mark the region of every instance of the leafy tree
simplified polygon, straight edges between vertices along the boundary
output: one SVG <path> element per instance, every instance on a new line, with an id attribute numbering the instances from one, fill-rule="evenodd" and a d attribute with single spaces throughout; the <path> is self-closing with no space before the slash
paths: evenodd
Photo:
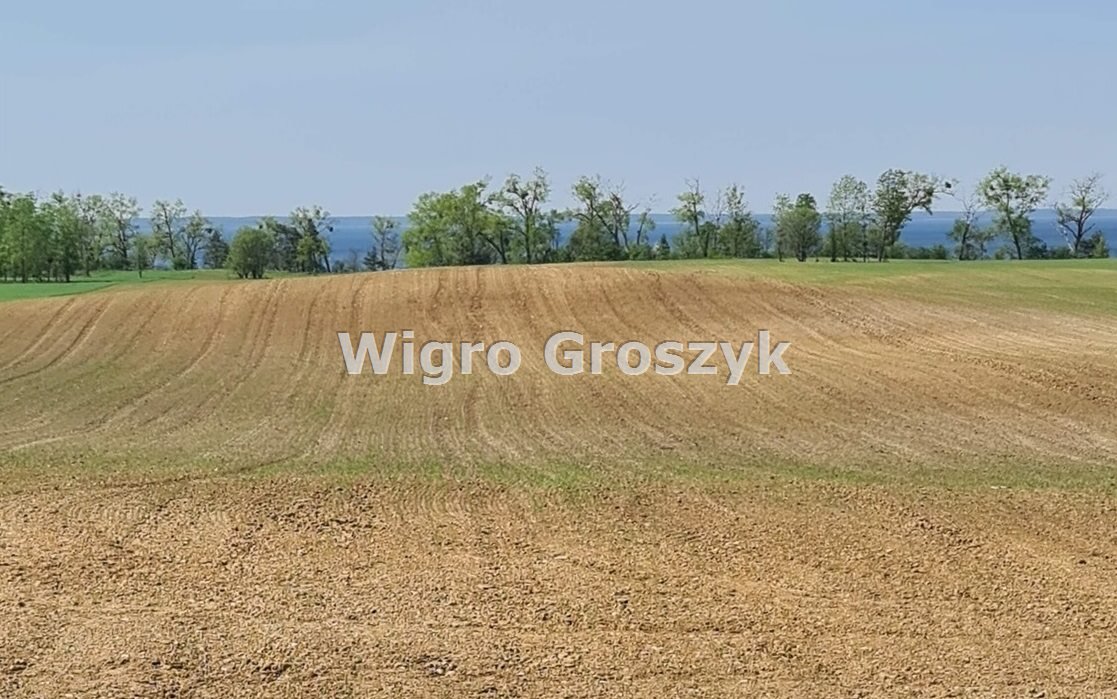
<path id="1" fill-rule="evenodd" d="M 221 232 L 221 231 L 211 227 L 202 248 L 203 262 L 204 267 L 211 269 L 220 269 L 225 267 L 230 249 Z"/>
<path id="2" fill-rule="evenodd" d="M 393 269 L 397 266 L 400 252 L 400 244 L 396 220 L 385 216 L 375 216 L 372 222 L 372 246 L 363 261 L 364 268 L 369 271 L 377 271 Z"/>
<path id="3" fill-rule="evenodd" d="M 133 261 L 135 268 L 138 272 L 138 276 L 142 279 L 144 269 L 150 267 L 154 261 L 155 255 L 154 251 L 158 245 L 155 239 L 146 235 L 137 234 L 132 238 Z"/>
<path id="4" fill-rule="evenodd" d="M 49 235 L 49 250 L 47 258 L 48 268 L 48 275 L 60 281 L 69 282 L 81 265 L 81 247 L 82 225 L 76 202 L 61 192 L 57 192 L 45 203 L 43 212 L 48 221 Z"/>
<path id="5" fill-rule="evenodd" d="M 779 253 L 776 242 L 774 225 L 762 226 L 759 231 L 760 256 L 766 258 L 771 258 Z"/>
<path id="6" fill-rule="evenodd" d="M 1041 250 L 1045 248 L 1033 234 L 1030 216 L 1047 195 L 1050 178 L 1038 175 L 1022 175 L 1011 172 L 1006 167 L 998 167 L 978 184 L 979 197 L 983 204 L 995 213 L 994 227 L 1002 235 L 1011 240 L 1017 260 L 1041 255 Z"/>
<path id="7" fill-rule="evenodd" d="M 599 176 L 591 177 L 582 176 L 574 185 L 571 190 L 577 204 L 568 216 L 577 224 L 568 245 L 570 258 L 574 260 L 605 260 L 626 259 L 630 257 L 630 247 L 645 245 L 654 227 L 649 207 L 640 203 L 626 201 L 622 187 L 603 181 Z M 635 216 L 635 230 L 632 224 Z"/>
<path id="8" fill-rule="evenodd" d="M 904 226 L 909 222 L 914 211 L 920 209 L 930 213 L 933 201 L 941 186 L 941 181 L 936 177 L 916 172 L 894 169 L 889 169 L 880 175 L 872 200 L 873 219 L 869 242 L 874 246 L 878 261 L 885 261 L 892 246 L 898 242 Z"/>
<path id="9" fill-rule="evenodd" d="M 0 281 L 5 280 L 9 274 L 10 258 L 10 253 L 8 247 L 8 241 L 7 232 L 9 212 L 12 196 L 0 186 Z"/>
<path id="10" fill-rule="evenodd" d="M 427 193 L 420 196 L 409 215 L 409 226 L 403 234 L 404 254 L 408 267 L 486 264 L 496 261 L 507 262 L 510 249 L 511 230 L 506 220 L 491 209 L 484 180 L 463 186 L 460 190 L 441 193 Z"/>
<path id="11" fill-rule="evenodd" d="M 777 199 L 774 212 L 776 244 L 781 260 L 784 253 L 793 255 L 800 263 L 817 252 L 821 243 L 820 231 L 822 219 L 813 196 L 803 193 L 793 202 L 785 195 L 780 195 Z"/>
<path id="12" fill-rule="evenodd" d="M 162 200 L 156 200 L 152 206 L 151 214 L 152 252 L 162 256 L 176 268 L 182 268 L 180 261 L 185 259 L 180 246 L 184 228 L 183 221 L 188 211 L 180 198 L 173 202 Z"/>
<path id="13" fill-rule="evenodd" d="M 704 211 L 705 197 L 698 180 L 687 181 L 687 189 L 677 196 L 678 204 L 671 212 L 683 226 L 680 245 L 683 256 L 709 258 L 712 250 L 716 250 L 719 227 L 716 221 L 706 221 L 706 212 Z"/>
<path id="14" fill-rule="evenodd" d="M 651 214 L 650 208 L 646 207 L 636 216 L 635 229 L 634 231 L 630 228 L 622 238 L 623 244 L 630 247 L 635 246 L 641 248 L 647 248 L 649 239 L 655 228 L 655 224 Z M 631 243 L 628 242 L 630 232 L 633 239 Z"/>
<path id="15" fill-rule="evenodd" d="M 116 269 L 127 269 L 131 267 L 130 254 L 136 233 L 135 218 L 140 214 L 140 208 L 135 198 L 119 193 L 113 193 L 104 201 L 103 212 L 110 235 L 109 245 L 110 249 L 110 266 Z"/>
<path id="16" fill-rule="evenodd" d="M 900 259 L 934 260 L 945 260 L 949 258 L 949 252 L 945 246 L 941 244 L 936 244 L 930 247 L 914 246 L 908 246 L 901 243 L 899 243 L 893 247 L 893 256 Z"/>
<path id="17" fill-rule="evenodd" d="M 990 231 L 980 226 L 980 220 L 984 212 L 979 194 L 975 191 L 967 191 L 959 186 L 958 182 L 948 181 L 943 183 L 943 189 L 960 204 L 960 214 L 956 219 L 948 235 L 956 244 L 955 251 L 959 260 L 972 260 L 985 258 L 986 246 L 991 238 Z"/>
<path id="18" fill-rule="evenodd" d="M 92 270 L 101 264 L 106 244 L 106 238 L 109 227 L 106 202 L 101 195 L 84 196 L 79 193 L 73 197 L 73 204 L 79 220 L 79 254 L 81 267 L 87 277 L 91 276 Z"/>
<path id="19" fill-rule="evenodd" d="M 334 228 L 328 212 L 318 205 L 310 207 L 299 207 L 292 212 L 290 217 L 291 225 L 298 233 L 298 240 L 295 246 L 295 257 L 301 271 L 315 274 L 321 271 L 330 272 L 330 245 L 327 236 Z"/>
<path id="20" fill-rule="evenodd" d="M 322 271 L 324 266 L 329 271 L 329 264 L 328 257 L 330 250 L 324 239 L 320 237 L 303 235 L 299 240 L 296 250 L 296 259 L 300 270 L 314 275 Z"/>
<path id="21" fill-rule="evenodd" d="M 758 222 L 753 216 L 744 198 L 743 188 L 733 183 L 719 197 L 722 203 L 718 207 L 724 209 L 724 222 L 720 224 L 717 234 L 717 253 L 732 258 L 750 258 L 758 256 L 760 252 L 759 231 L 760 227 Z"/>
<path id="22" fill-rule="evenodd" d="M 37 281 L 49 281 L 52 277 L 52 270 L 55 245 L 54 217 L 48 202 L 40 203 L 35 199 L 35 207 L 31 215 L 28 263 L 30 272 Z"/>
<path id="23" fill-rule="evenodd" d="M 988 256 L 990 247 L 996 239 L 998 235 L 996 229 L 991 226 L 977 226 L 972 233 L 973 245 L 977 255 L 976 259 L 984 259 Z"/>
<path id="24" fill-rule="evenodd" d="M 852 257 L 857 256 L 867 259 L 868 251 L 867 231 L 870 219 L 870 206 L 871 196 L 869 186 L 863 181 L 851 175 L 844 175 L 833 185 L 828 202 L 825 216 L 829 229 L 826 242 L 831 261 L 848 260 Z"/>
<path id="25" fill-rule="evenodd" d="M 243 227 L 236 232 L 229 248 L 229 253 L 225 265 L 241 278 L 261 279 L 274 259 L 275 255 L 275 241 L 270 231 L 261 227 Z"/>
<path id="26" fill-rule="evenodd" d="M 955 253 L 959 260 L 974 260 L 983 258 L 983 252 L 978 250 L 976 244 L 977 240 L 975 234 L 976 224 L 963 212 L 954 222 L 948 236 L 955 244 Z"/>
<path id="27" fill-rule="evenodd" d="M 1072 257 L 1083 257 L 1092 255 L 1093 251 L 1090 237 L 1096 228 L 1091 220 L 1109 196 L 1101 184 L 1101 175 L 1096 173 L 1087 177 L 1073 181 L 1066 194 L 1068 201 L 1054 203 L 1057 220 L 1057 224 L 1065 239 Z"/>
<path id="28" fill-rule="evenodd" d="M 549 199 L 551 191 L 546 173 L 537 167 L 531 179 L 524 180 L 515 174 L 509 175 L 503 187 L 494 197 L 494 202 L 508 222 L 512 237 L 512 243 L 519 258 L 529 264 L 552 260 L 557 246 L 558 224 L 563 217 L 555 210 L 546 211 L 545 204 Z"/>
<path id="29" fill-rule="evenodd" d="M 273 217 L 264 217 L 257 226 L 268 232 L 273 238 L 275 242 L 275 266 L 279 269 L 290 272 L 302 271 L 298 256 L 298 246 L 302 236 L 301 232 L 295 226 L 279 221 Z"/>
<path id="30" fill-rule="evenodd" d="M 202 215 L 201 210 L 195 210 L 190 216 L 182 230 L 181 242 L 182 246 L 181 264 L 176 260 L 175 268 L 196 270 L 199 253 L 215 231 L 212 223 Z"/>
<path id="31" fill-rule="evenodd" d="M 36 276 L 41 267 L 40 252 L 38 243 L 44 236 L 42 229 L 43 220 L 40 216 L 36 200 L 32 194 L 17 194 L 5 203 L 3 233 L 3 249 L 6 267 L 11 276 L 25 283 L 29 281 L 32 276 Z"/>
<path id="32" fill-rule="evenodd" d="M 653 257 L 656 259 L 670 259 L 672 256 L 672 250 L 666 234 L 662 234 L 659 241 L 653 248 Z"/>
<path id="33" fill-rule="evenodd" d="M 566 246 L 566 257 L 571 261 L 594 261 L 622 259 L 626 254 L 607 233 L 604 227 L 595 221 L 586 220 L 578 222 Z"/>
<path id="34" fill-rule="evenodd" d="M 1100 232 L 1094 232 L 1087 243 L 1086 248 L 1089 252 L 1090 257 L 1095 258 L 1107 258 L 1111 255 L 1104 235 Z"/>

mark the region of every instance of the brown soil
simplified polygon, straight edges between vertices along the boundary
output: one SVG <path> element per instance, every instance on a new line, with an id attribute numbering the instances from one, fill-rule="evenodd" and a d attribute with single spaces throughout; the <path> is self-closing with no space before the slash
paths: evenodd
<path id="1" fill-rule="evenodd" d="M 1117 697 L 1117 362 L 1115 317 L 932 303 L 875 291 L 625 268 L 460 269 L 237 284 L 159 285 L 69 298 L 4 304 L 0 331 L 0 697 L 640 696 L 873 697 Z M 542 343 L 553 331 L 579 329 L 590 341 L 751 340 L 759 327 L 791 342 L 788 377 L 747 375 L 741 386 L 726 387 L 723 377 L 558 377 L 542 365 Z M 525 351 L 523 368 L 514 377 L 456 376 L 445 387 L 424 387 L 417 376 L 345 376 L 335 332 L 406 329 L 423 339 L 514 341 Z"/>
<path id="2" fill-rule="evenodd" d="M 0 446 L 41 475 L 41 464 L 167 466 L 192 463 L 243 468 L 279 463 L 442 464 L 459 471 L 481 464 L 642 463 L 664 459 L 738 466 L 785 462 L 886 472 L 992 463 L 1104 466 L 1117 463 L 1117 319 L 926 303 L 873 292 L 623 268 L 562 267 L 441 270 L 241 284 L 163 285 L 76 297 L 4 305 L 0 354 Z M 565 328 L 581 331 L 589 341 L 750 340 L 761 327 L 793 345 L 786 355 L 792 376 L 756 376 L 756 354 L 741 386 L 730 387 L 722 376 L 626 377 L 613 370 L 603 377 L 561 377 L 549 372 L 542 359 L 545 338 Z M 485 368 L 439 387 L 423 386 L 419 376 L 347 376 L 336 333 L 414 329 L 418 340 L 513 341 L 524 351 L 523 367 L 512 377 L 494 377 Z"/>
<path id="3" fill-rule="evenodd" d="M 1101 697 L 1117 695 L 1117 515 L 1111 499 L 1003 490 L 974 494 L 908 493 L 817 483 L 709 490 L 689 488 L 551 495 L 481 486 L 467 488 L 216 479 L 137 488 L 45 489 L 6 496 L 0 504 L 0 695 L 7 697 L 199 697 L 442 696 Z"/>

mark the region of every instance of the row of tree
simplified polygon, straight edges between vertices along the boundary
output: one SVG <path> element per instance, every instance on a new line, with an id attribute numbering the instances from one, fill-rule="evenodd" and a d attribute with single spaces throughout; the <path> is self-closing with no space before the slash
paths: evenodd
<path id="1" fill-rule="evenodd" d="M 273 269 L 314 274 L 349 272 L 361 270 L 376 271 L 391 269 L 397 266 L 401 249 L 396 220 L 380 215 L 372 220 L 372 239 L 370 248 L 362 259 L 357 251 L 350 251 L 347 259 L 335 259 L 331 264 L 331 247 L 326 235 L 334 229 L 328 213 L 318 206 L 294 210 L 286 223 L 266 217 L 258 225 L 240 228 L 234 235 L 225 265 L 242 278 L 262 278 L 266 271 Z"/>
<path id="2" fill-rule="evenodd" d="M 1104 236 L 1091 221 L 1107 197 L 1098 174 L 1073 182 L 1065 200 L 1054 204 L 1058 226 L 1066 240 L 1066 248 L 1051 250 L 1033 233 L 1031 216 L 1048 195 L 1051 179 L 1035 175 L 1021 175 L 998 167 L 967 192 L 957 182 L 917 172 L 893 169 L 884 172 L 873 187 L 850 174 L 835 182 L 824 210 L 810 194 L 776 197 L 771 226 L 763 227 L 749 209 L 740 187 L 733 184 L 711 196 L 695 181 L 689 182 L 671 212 L 682 228 L 673 245 L 664 234 L 653 244 L 655 226 L 646 203 L 626 200 L 622 189 L 596 178 L 581 177 L 571 189 L 576 207 L 563 211 L 546 207 L 551 190 L 546 174 L 539 169 L 527 181 L 513 174 L 496 190 L 481 180 L 451 192 L 423 194 L 415 204 L 402 240 L 407 266 L 639 259 L 662 257 L 707 258 L 791 257 L 801 261 L 824 254 L 832 260 L 885 260 L 895 256 L 949 257 L 946 246 L 915 250 L 901 244 L 901 233 L 916 211 L 931 213 L 936 200 L 947 196 L 961 204 L 961 212 L 950 235 L 956 257 L 965 261 L 989 256 L 1027 258 L 1109 256 Z M 564 245 L 559 237 L 559 223 L 571 222 L 575 228 Z M 996 240 L 1004 241 L 1002 248 L 991 249 Z"/>
<path id="3" fill-rule="evenodd" d="M 69 282 L 76 274 L 90 275 L 97 270 L 134 270 L 142 277 L 143 272 L 158 264 L 175 269 L 220 268 L 230 267 L 243 276 L 253 276 L 244 267 L 244 243 L 230 246 L 223 232 L 199 211 L 190 212 L 181 201 L 157 200 L 150 209 L 148 230 L 142 233 L 138 222 L 141 210 L 135 198 L 116 193 L 106 196 L 57 193 L 42 199 L 32 194 L 11 194 L 0 189 L 0 280 Z M 268 216 L 250 230 L 267 241 L 265 258 L 257 264 L 267 269 L 309 273 L 331 272 L 329 233 L 333 228 L 328 213 L 318 206 L 295 209 L 284 222 Z M 386 255 L 376 262 L 380 267 L 397 264 L 395 257 Z"/>
<path id="4" fill-rule="evenodd" d="M 1063 199 L 1052 204 L 1066 244 L 1050 251 L 1032 230 L 1032 213 L 1048 199 L 1050 178 L 1018 174 L 1001 167 L 994 170 L 968 191 L 955 181 L 913 171 L 889 169 L 872 186 L 850 174 L 837 180 L 823 209 L 811 194 L 776 197 L 771 224 L 764 227 L 750 210 L 741 187 L 732 185 L 715 193 L 705 192 L 698 181 L 688 182 L 671 212 L 682 228 L 673 241 L 655 232 L 649 203 L 627 199 L 623 188 L 596 177 L 581 177 L 571 189 L 574 206 L 563 211 L 548 205 L 553 191 L 546 173 L 538 169 L 527 179 L 512 174 L 496 189 L 483 179 L 448 192 L 423 194 L 415 202 L 402 235 L 396 220 L 384 216 L 373 219 L 369 252 L 363 258 L 354 250 L 344 259 L 333 258 L 329 238 L 333 228 L 329 213 L 319 206 L 297 208 L 284 220 L 268 217 L 236 232 L 231 242 L 199 211 L 189 212 L 181 200 L 155 202 L 150 211 L 150 232 L 141 233 L 137 221 L 141 211 L 135 198 L 116 193 L 106 196 L 56 193 L 46 198 L 0 191 L 0 279 L 68 281 L 76 274 L 102 269 L 132 269 L 140 273 L 158 263 L 178 269 L 227 267 L 242 277 L 261 277 L 268 269 L 307 273 L 392 269 L 402 256 L 409 267 L 666 258 L 828 257 L 832 260 L 884 260 L 899 256 L 980 259 L 991 256 L 1020 259 L 1054 257 L 1106 257 L 1109 253 L 1104 236 L 1093 220 L 1108 197 L 1098 174 L 1074 181 Z M 949 236 L 955 247 L 909 248 L 901 243 L 901 233 L 916 211 L 931 212 L 937 200 L 952 199 L 961 211 Z M 559 232 L 564 223 L 571 231 L 564 241 Z"/>
<path id="5" fill-rule="evenodd" d="M 31 194 L 11 194 L 0 190 L 0 278 L 22 281 L 70 281 L 73 276 L 104 269 L 135 270 L 141 274 L 161 258 L 177 269 L 194 269 L 200 261 L 208 267 L 223 267 L 228 247 L 223 236 L 198 210 L 190 214 L 181 201 L 156 201 L 151 210 L 150 233 L 141 235 L 137 223 L 141 210 L 135 198 L 116 193 L 106 196 L 56 193 L 42 200 Z"/>

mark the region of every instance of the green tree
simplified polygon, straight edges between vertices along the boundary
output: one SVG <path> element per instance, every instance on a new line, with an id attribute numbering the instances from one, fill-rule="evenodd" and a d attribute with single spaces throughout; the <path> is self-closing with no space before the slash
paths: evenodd
<path id="1" fill-rule="evenodd" d="M 774 208 L 774 219 L 776 244 L 781 260 L 784 253 L 792 255 L 801 263 L 817 252 L 821 243 L 820 233 L 822 218 L 817 209 L 816 201 L 812 195 L 803 193 L 793 202 L 785 195 L 779 195 Z"/>
<path id="2" fill-rule="evenodd" d="M 316 274 L 322 271 L 331 272 L 329 256 L 331 250 L 327 234 L 333 231 L 333 224 L 328 212 L 318 205 L 308 207 L 299 207 L 291 213 L 290 224 L 297 232 L 298 237 L 295 247 L 295 258 L 300 271 Z"/>
<path id="3" fill-rule="evenodd" d="M 39 274 L 41 267 L 41 253 L 40 240 L 45 237 L 42 228 L 43 220 L 39 212 L 37 202 L 33 194 L 16 194 L 5 204 L 3 234 L 3 246 L 8 272 L 13 278 L 25 283 Z"/>
<path id="4" fill-rule="evenodd" d="M 941 186 L 940 178 L 920 173 L 890 168 L 880 176 L 871 202 L 873 217 L 869 240 L 875 250 L 878 261 L 886 261 L 891 247 L 898 243 L 904 226 L 909 222 L 914 211 L 921 210 L 931 213 L 931 206 Z"/>
<path id="5" fill-rule="evenodd" d="M 825 217 L 829 227 L 826 243 L 831 261 L 846 260 L 856 256 L 867 258 L 868 252 L 868 243 L 867 232 L 870 219 L 870 206 L 871 196 L 869 186 L 863 181 L 851 175 L 844 175 L 833 185 L 828 201 Z"/>
<path id="6" fill-rule="evenodd" d="M 196 209 L 186 221 L 181 233 L 181 265 L 176 261 L 176 268 L 181 268 L 193 270 L 197 267 L 199 253 L 210 238 L 214 230 L 213 224 Z"/>
<path id="7" fill-rule="evenodd" d="M 579 221 L 566 244 L 565 257 L 571 261 L 597 261 L 622 259 L 623 254 L 621 248 L 617 246 L 601 225 L 595 221 Z"/>
<path id="8" fill-rule="evenodd" d="M 226 265 L 230 269 L 240 278 L 261 279 L 275 258 L 275 241 L 270 231 L 265 228 L 258 227 L 243 227 L 237 231 L 230 245 Z"/>
<path id="9" fill-rule="evenodd" d="M 947 236 L 956 243 L 955 252 L 959 260 L 971 260 L 982 259 L 986 253 L 986 246 L 990 239 L 989 231 L 979 224 L 985 212 L 982 207 L 981 200 L 977 192 L 964 190 L 957 182 L 948 181 L 943 183 L 943 190 L 956 200 L 960 207 L 959 215 L 954 222 L 952 229 Z"/>
<path id="10" fill-rule="evenodd" d="M 7 231 L 9 212 L 12 196 L 0 186 L 0 281 L 6 280 L 9 274 L 11 262 L 8 246 L 8 236 Z"/>
<path id="11" fill-rule="evenodd" d="M 1054 203 L 1057 225 L 1065 239 L 1072 257 L 1084 257 L 1093 255 L 1090 236 L 1096 228 L 1091 220 L 1110 195 L 1103 189 L 1101 175 L 1096 173 L 1073 181 L 1066 193 L 1067 201 Z"/>
<path id="12" fill-rule="evenodd" d="M 50 240 L 48 258 L 48 275 L 59 281 L 68 282 L 81 266 L 81 221 L 75 200 L 58 191 L 44 205 L 44 213 L 49 222 Z"/>
<path id="13" fill-rule="evenodd" d="M 550 261 L 556 252 L 558 233 L 558 224 L 563 218 L 556 210 L 546 210 L 545 205 L 550 198 L 551 190 L 546 173 L 537 167 L 532 177 L 526 181 L 515 174 L 509 175 L 502 188 L 494 197 L 494 202 L 508 223 L 512 236 L 511 244 L 517 257 L 528 264 Z"/>
<path id="14" fill-rule="evenodd" d="M 393 269 L 397 266 L 400 252 L 400 243 L 396 219 L 384 216 L 375 216 L 372 221 L 372 246 L 363 261 L 364 268 L 369 271 L 379 271 Z"/>
<path id="15" fill-rule="evenodd" d="M 1087 242 L 1086 248 L 1089 252 L 1089 256 L 1093 258 L 1109 258 L 1110 252 L 1105 237 L 1100 231 L 1094 233 Z"/>
<path id="16" fill-rule="evenodd" d="M 261 219 L 258 224 L 259 228 L 268 232 L 273 238 L 275 242 L 275 267 L 284 271 L 293 272 L 302 271 L 298 257 L 298 246 L 302 236 L 301 231 L 292 225 L 269 216 Z"/>
<path id="17" fill-rule="evenodd" d="M 140 279 L 142 279 L 144 270 L 152 265 L 156 255 L 154 251 L 158 248 L 158 242 L 150 236 L 139 234 L 132 237 L 133 263 Z"/>
<path id="18" fill-rule="evenodd" d="M 328 260 L 329 250 L 324 240 L 320 237 L 303 235 L 299 240 L 296 250 L 296 258 L 300 270 L 313 274 L 317 274 L 325 269 L 330 269 Z"/>
<path id="19" fill-rule="evenodd" d="M 160 200 L 155 201 L 150 212 L 151 240 L 152 252 L 163 257 L 175 267 L 180 269 L 185 267 L 185 257 L 181 248 L 184 226 L 183 220 L 188 211 L 180 198 L 174 201 Z"/>
<path id="20" fill-rule="evenodd" d="M 656 259 L 670 259 L 672 256 L 672 249 L 666 234 L 662 234 L 658 243 L 653 248 L 653 257 Z"/>
<path id="21" fill-rule="evenodd" d="M 720 227 L 716 221 L 706 221 L 705 202 L 705 195 L 702 191 L 698 180 L 688 180 L 686 189 L 677 196 L 678 205 L 670 211 L 683 228 L 680 237 L 680 245 L 682 256 L 708 258 L 713 250 L 717 250 L 717 240 Z"/>
<path id="22" fill-rule="evenodd" d="M 225 267 L 229 252 L 229 245 L 224 239 L 221 231 L 211 227 L 202 248 L 202 256 L 204 268 L 213 269 L 220 269 Z"/>
<path id="23" fill-rule="evenodd" d="M 79 193 L 74 196 L 74 205 L 79 221 L 79 254 L 81 266 L 86 277 L 91 276 L 93 270 L 101 264 L 109 228 L 106 203 L 103 197 L 97 194 L 84 196 Z"/>
<path id="24" fill-rule="evenodd" d="M 633 248 L 640 249 L 645 247 L 654 227 L 649 208 L 646 204 L 627 201 L 624 194 L 623 187 L 606 182 L 598 176 L 591 177 L 583 176 L 573 185 L 572 192 L 576 202 L 575 208 L 565 217 L 575 222 L 575 229 L 568 244 L 568 255 L 570 259 L 580 261 L 628 259 L 633 256 Z"/>
<path id="25" fill-rule="evenodd" d="M 420 196 L 409 215 L 409 225 L 403 234 L 404 255 L 408 267 L 490 264 L 496 261 L 507 262 L 511 244 L 511 229 L 506 220 L 492 209 L 484 180 L 463 186 L 458 190 L 441 193 L 427 193 Z"/>
<path id="26" fill-rule="evenodd" d="M 113 193 L 103 202 L 103 213 L 106 225 L 110 233 L 109 243 L 110 253 L 109 265 L 116 269 L 129 269 L 131 265 L 130 253 L 133 246 L 133 240 L 136 234 L 135 218 L 140 214 L 140 208 L 135 198 L 119 193 Z"/>
<path id="27" fill-rule="evenodd" d="M 731 184 L 719 197 L 722 201 L 718 208 L 724 209 L 724 223 L 720 223 L 720 229 L 717 234 L 718 254 L 733 258 L 748 258 L 757 257 L 760 253 L 759 231 L 761 226 L 754 217 L 745 201 L 743 189 L 736 184 Z"/>
<path id="28" fill-rule="evenodd" d="M 994 226 L 998 233 L 1010 240 L 1015 251 L 1016 259 L 1023 259 L 1037 255 L 1041 245 L 1032 231 L 1031 215 L 1047 195 L 1051 179 L 1038 175 L 1022 175 L 1011 172 L 1006 167 L 998 167 L 978 184 L 978 191 L 981 202 L 995 214 Z"/>

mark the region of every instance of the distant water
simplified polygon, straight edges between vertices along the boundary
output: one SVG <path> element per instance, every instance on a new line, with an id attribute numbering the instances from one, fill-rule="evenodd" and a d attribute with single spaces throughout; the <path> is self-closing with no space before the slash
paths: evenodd
<path id="1" fill-rule="evenodd" d="M 958 214 L 951 212 L 940 212 L 930 215 L 920 212 L 914 216 L 902 233 L 901 242 L 910 246 L 925 247 L 942 244 L 950 250 L 953 244 L 947 237 Z M 371 246 L 371 217 L 334 217 L 334 230 L 329 234 L 332 250 L 331 258 L 344 259 L 354 250 L 362 258 Z M 1051 248 L 1066 245 L 1056 226 L 1054 210 L 1040 210 L 1033 215 L 1033 231 Z M 651 237 L 653 244 L 665 233 L 672 245 L 683 228 L 670 214 L 656 214 L 652 216 L 656 225 Z M 1117 249 L 1117 210 L 1098 211 L 1094 220 L 1096 227 L 1106 233 L 1110 248 Z M 257 225 L 259 217 L 214 217 L 210 220 L 223 230 L 228 239 L 240 227 Z M 759 214 L 755 216 L 763 227 L 772 227 L 772 215 Z M 567 223 L 559 228 L 564 241 L 573 230 L 575 224 Z M 149 222 L 145 219 L 139 222 L 142 231 L 150 231 Z M 406 224 L 406 217 L 396 217 L 402 229 Z"/>

